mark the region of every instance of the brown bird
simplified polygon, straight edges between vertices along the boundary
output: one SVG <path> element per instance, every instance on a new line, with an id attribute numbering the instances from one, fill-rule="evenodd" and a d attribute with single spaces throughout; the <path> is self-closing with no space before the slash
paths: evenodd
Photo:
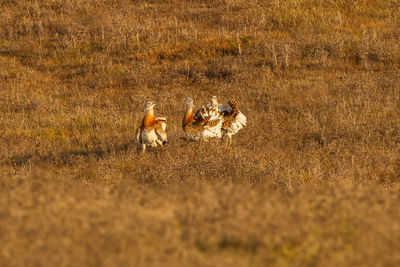
<path id="1" fill-rule="evenodd" d="M 146 146 L 156 147 L 161 146 L 167 142 L 167 136 L 166 132 L 167 122 L 166 118 L 161 117 L 157 118 L 154 117 L 154 109 L 153 109 L 156 104 L 152 102 L 147 102 L 145 108 L 145 115 L 140 126 L 136 132 L 136 139 L 138 143 L 142 145 L 142 151 L 145 152 Z"/>
<path id="2" fill-rule="evenodd" d="M 193 109 L 194 105 L 193 103 L 193 99 L 186 97 L 184 100 L 186 104 L 186 112 L 182 123 L 182 127 L 186 135 L 189 139 L 197 141 L 202 140 L 207 141 L 211 138 L 218 137 L 216 138 L 221 138 L 222 134 L 221 129 L 223 121 L 223 117 L 221 113 L 208 112 L 206 106 L 199 110 L 194 114 Z"/>

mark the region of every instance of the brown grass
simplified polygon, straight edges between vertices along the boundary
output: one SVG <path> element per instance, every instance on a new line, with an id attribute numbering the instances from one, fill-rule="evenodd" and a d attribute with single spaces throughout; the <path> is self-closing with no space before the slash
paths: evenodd
<path id="1" fill-rule="evenodd" d="M 2 0 L 0 7 L 0 266 L 9 266 L 347 266 L 352 265 L 395 266 L 400 264 L 400 154 L 400 5 L 395 1 L 383 0 L 333 1 L 257 1 L 231 0 L 203 1 L 151 0 L 147 1 L 75 0 L 30 1 Z M 192 96 L 198 105 L 208 103 L 210 95 L 217 95 L 222 102 L 233 96 L 237 97 L 241 109 L 248 119 L 248 126 L 234 137 L 231 148 L 219 141 L 208 143 L 194 143 L 186 141 L 180 126 L 184 110 L 183 96 Z M 143 115 L 144 103 L 149 100 L 157 101 L 156 114 L 168 117 L 169 146 L 140 154 L 133 142 L 134 132 Z"/>

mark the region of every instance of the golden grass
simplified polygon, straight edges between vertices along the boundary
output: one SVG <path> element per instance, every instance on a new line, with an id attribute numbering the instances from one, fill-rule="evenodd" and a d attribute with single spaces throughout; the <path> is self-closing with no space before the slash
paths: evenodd
<path id="1" fill-rule="evenodd" d="M 254 1 L 230 0 L 208 1 L 155 0 L 151 1 L 72 0 L 32 1 L 6 0 L 0 2 L 0 248 L 0 266 L 122 266 L 292 266 L 399 265 L 400 259 L 396 252 L 399 248 L 400 104 L 400 7 L 396 1 Z M 236 135 L 230 147 L 219 141 L 208 143 L 187 142 L 180 126 L 184 111 L 183 97 L 192 96 L 197 105 L 208 103 L 212 94 L 224 102 L 234 95 L 248 120 L 248 126 Z M 134 130 L 142 119 L 144 104 L 149 100 L 157 102 L 155 113 L 168 117 L 169 145 L 141 155 L 133 141 Z"/>

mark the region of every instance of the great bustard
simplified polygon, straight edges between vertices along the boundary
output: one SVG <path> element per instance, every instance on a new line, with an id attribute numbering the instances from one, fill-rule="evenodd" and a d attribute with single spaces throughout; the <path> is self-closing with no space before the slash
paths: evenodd
<path id="1" fill-rule="evenodd" d="M 239 110 L 237 102 L 235 99 L 230 99 L 226 105 L 219 104 L 216 96 L 211 96 L 211 103 L 207 105 L 202 107 L 201 109 L 197 111 L 195 116 L 204 118 L 210 115 L 210 114 L 214 116 L 219 113 L 223 118 L 223 122 L 221 130 L 222 130 L 222 136 L 227 136 L 229 139 L 229 143 L 231 143 L 231 137 L 235 134 L 245 126 L 246 126 L 247 120 L 243 113 Z"/>
<path id="2" fill-rule="evenodd" d="M 167 136 L 166 132 L 167 122 L 166 118 L 161 117 L 155 118 L 154 115 L 154 107 L 156 104 L 152 102 L 147 102 L 145 106 L 145 115 L 140 126 L 136 132 L 136 139 L 138 143 L 142 145 L 142 151 L 145 152 L 146 146 L 156 147 L 161 146 L 167 142 Z"/>
<path id="3" fill-rule="evenodd" d="M 192 98 L 186 97 L 184 100 L 186 104 L 186 112 L 182 123 L 182 127 L 186 135 L 189 139 L 198 141 L 203 140 L 207 141 L 211 138 L 215 137 L 220 138 L 222 137 L 222 131 L 221 131 L 223 120 L 223 115 L 217 111 L 214 115 L 214 112 L 210 112 L 204 107 L 196 112 L 194 116 L 193 108 L 194 106 Z"/>

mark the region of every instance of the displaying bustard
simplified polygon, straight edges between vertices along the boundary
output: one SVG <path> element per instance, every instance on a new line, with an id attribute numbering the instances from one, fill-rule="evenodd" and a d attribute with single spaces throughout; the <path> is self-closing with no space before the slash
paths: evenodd
<path id="1" fill-rule="evenodd" d="M 223 119 L 223 123 L 221 129 L 222 137 L 227 135 L 230 144 L 231 142 L 231 137 L 235 134 L 245 126 L 246 126 L 247 120 L 244 114 L 239 110 L 237 102 L 235 99 L 230 99 L 226 105 L 219 104 L 216 96 L 211 96 L 211 103 L 207 105 L 202 107 L 201 109 L 197 111 L 195 117 L 205 118 L 210 115 L 215 116 L 218 114 L 222 115 Z"/>
<path id="2" fill-rule="evenodd" d="M 166 132 L 167 122 L 166 118 L 161 117 L 155 118 L 154 115 L 154 107 L 156 104 L 152 102 L 147 102 L 145 106 L 145 115 L 140 126 L 136 132 L 136 139 L 138 143 L 142 145 L 142 151 L 145 152 L 146 146 L 156 147 L 161 146 L 167 142 L 167 136 Z"/>
<path id="3" fill-rule="evenodd" d="M 211 138 L 221 138 L 222 134 L 223 114 L 218 112 L 211 112 L 205 107 L 199 110 L 194 114 L 193 107 L 194 109 L 193 99 L 187 97 L 183 100 L 186 104 L 186 112 L 183 119 L 182 127 L 186 135 L 189 139 L 198 141 L 201 140 L 207 141 Z"/>

